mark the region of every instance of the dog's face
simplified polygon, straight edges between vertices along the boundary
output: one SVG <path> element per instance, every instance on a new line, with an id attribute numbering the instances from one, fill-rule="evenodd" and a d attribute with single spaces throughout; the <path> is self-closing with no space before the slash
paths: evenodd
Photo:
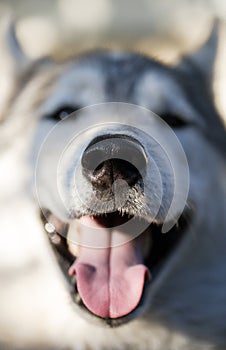
<path id="1" fill-rule="evenodd" d="M 140 55 L 105 52 L 94 52 L 63 64 L 42 61 L 31 65 L 24 72 L 23 90 L 16 99 L 28 99 L 26 108 L 34 110 L 36 129 L 33 140 L 32 160 L 36 173 L 37 201 L 40 205 L 45 228 L 52 244 L 55 248 L 62 268 L 69 283 L 73 300 L 82 311 L 111 325 L 118 325 L 150 310 L 150 297 L 156 281 L 172 262 L 174 256 L 179 256 L 181 243 L 192 229 L 197 235 L 205 213 L 205 193 L 216 184 L 215 169 L 219 169 L 224 132 L 210 98 L 211 93 L 210 66 L 200 68 L 199 59 L 212 44 L 212 37 L 206 47 L 189 59 L 185 59 L 178 67 L 169 67 Z M 166 219 L 172 223 L 166 233 L 161 232 Z M 177 201 L 169 217 L 167 217 L 176 191 Z M 215 125 L 216 135 L 209 133 L 210 125 Z M 210 51 L 206 60 L 210 62 L 214 55 Z M 211 170 L 206 168 L 211 158 Z M 156 113 L 159 117 L 148 111 Z"/>

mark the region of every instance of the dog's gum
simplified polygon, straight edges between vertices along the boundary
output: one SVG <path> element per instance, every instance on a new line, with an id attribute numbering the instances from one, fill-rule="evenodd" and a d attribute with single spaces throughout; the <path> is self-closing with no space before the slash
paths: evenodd
<path id="1" fill-rule="evenodd" d="M 62 234 L 64 232 L 66 224 L 65 224 L 56 217 L 55 216 L 51 214 L 48 218 L 48 221 L 45 226 L 46 231 L 51 234 L 52 233 L 56 232 L 55 231 L 59 234 Z"/>

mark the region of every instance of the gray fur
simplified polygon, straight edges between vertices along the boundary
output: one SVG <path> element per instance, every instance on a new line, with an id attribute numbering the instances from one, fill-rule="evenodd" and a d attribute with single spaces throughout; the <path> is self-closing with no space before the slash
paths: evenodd
<path id="1" fill-rule="evenodd" d="M 15 155 L 15 146 L 20 145 L 15 164 L 23 164 L 25 176 L 17 181 L 19 190 L 15 194 L 14 189 L 6 190 L 5 199 L 14 198 L 22 193 L 31 207 L 35 206 L 33 214 L 41 237 L 43 233 L 38 217 L 38 202 L 30 194 L 32 176 L 40 147 L 47 134 L 56 123 L 51 117 L 60 108 L 68 105 L 81 108 L 93 104 L 108 102 L 124 102 L 143 106 L 162 116 L 166 113 L 179 115 L 186 122 L 186 126 L 174 130 L 183 147 L 188 160 L 190 175 L 190 187 L 187 205 L 194 207 L 191 225 L 177 251 L 173 253 L 164 269 L 148 291 L 142 311 L 133 322 L 111 329 L 100 326 L 93 321 L 84 320 L 76 310 L 69 308 L 67 298 L 59 298 L 60 303 L 52 306 L 53 314 L 48 320 L 43 319 L 43 328 L 37 325 L 35 318 L 27 321 L 23 319 L 23 328 L 31 321 L 34 326 L 30 326 L 33 339 L 10 330 L 14 344 L 22 339 L 25 348 L 39 344 L 39 334 L 44 332 L 42 346 L 65 347 L 74 350 L 85 349 L 196 350 L 200 349 L 218 350 L 223 349 L 226 343 L 226 281 L 224 272 L 226 268 L 225 248 L 226 244 L 225 227 L 225 167 L 223 155 L 225 150 L 225 131 L 212 99 L 209 71 L 212 71 L 216 35 L 215 31 L 207 45 L 211 44 L 211 50 L 206 48 L 186 59 L 176 67 L 168 67 L 148 58 L 134 54 L 125 54 L 106 52 L 98 52 L 90 53 L 61 64 L 51 61 L 31 62 L 10 93 L 10 99 L 5 99 L 4 120 L 1 126 L 2 143 L 8 142 L 7 152 L 3 153 L 7 159 L 7 153 Z M 99 116 L 84 120 L 80 111 L 74 122 L 63 122 L 50 139 L 40 172 L 43 206 L 57 213 L 62 219 L 66 219 L 64 209 L 59 203 L 53 178 L 55 174 L 62 143 L 73 134 L 98 121 Z M 149 158 L 155 158 L 166 186 L 164 190 L 163 203 L 157 220 L 161 221 L 169 204 L 172 186 L 170 167 L 164 158 L 159 156 L 154 144 L 133 129 L 99 128 L 95 132 L 81 140 L 71 152 L 65 162 L 62 186 L 65 192 L 71 192 L 71 186 L 66 173 L 71 164 L 78 164 L 82 153 L 92 139 L 105 133 L 127 134 L 135 138 L 142 144 Z M 123 209 L 134 215 L 132 204 L 136 202 L 135 210 L 143 217 L 151 217 L 154 210 L 159 192 L 155 174 L 150 166 L 144 179 L 146 192 L 142 196 L 141 187 L 131 190 L 131 201 Z M 77 197 L 70 197 L 71 202 L 70 207 L 74 216 L 84 215 L 85 211 Z M 14 47 L 10 54 L 17 55 L 23 60 L 12 31 L 10 41 Z M 5 310 L 0 319 L 20 325 L 15 315 L 8 315 Z M 88 201 L 90 194 L 86 180 L 81 177 L 81 185 L 85 192 L 84 199 Z M 52 319 L 56 317 L 54 313 L 63 320 L 55 325 Z M 59 277 L 58 284 L 67 290 Z M 45 296 L 45 285 L 39 286 Z M 205 55 L 206 69 L 202 63 Z M 13 289 L 15 285 L 9 283 L 9 288 Z M 34 306 L 34 315 L 39 313 Z M 179 164 L 182 172 L 184 164 Z M 17 306 L 25 305 L 19 301 Z M 3 301 L 4 292 L 0 292 Z"/>

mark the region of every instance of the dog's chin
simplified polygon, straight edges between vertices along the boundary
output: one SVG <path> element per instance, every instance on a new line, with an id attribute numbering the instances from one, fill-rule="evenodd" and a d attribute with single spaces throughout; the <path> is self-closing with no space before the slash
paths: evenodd
<path id="1" fill-rule="evenodd" d="M 147 296 L 155 281 L 160 275 L 166 265 L 169 258 L 174 254 L 176 254 L 180 244 L 188 228 L 191 218 L 191 212 L 186 210 L 183 212 L 178 221 L 171 230 L 166 233 L 162 233 L 162 223 L 146 223 L 146 229 L 139 236 L 132 240 L 133 243 L 125 243 L 126 248 L 122 248 L 122 252 L 117 253 L 119 257 L 113 258 L 113 262 L 108 266 L 103 268 L 103 264 L 99 269 L 98 263 L 94 262 L 94 266 L 97 271 L 91 272 L 92 258 L 88 257 L 86 252 L 80 250 L 77 245 L 72 244 L 68 236 L 70 229 L 70 223 L 64 223 L 57 218 L 50 210 L 42 209 L 41 216 L 44 226 L 69 285 L 71 295 L 77 309 L 82 313 L 85 318 L 113 327 L 118 326 L 136 318 L 145 312 Z M 115 289 L 114 301 L 113 306 L 114 312 L 107 311 L 107 308 L 112 309 L 111 305 L 105 306 L 101 305 L 106 293 L 102 293 L 103 296 L 98 296 L 101 286 L 99 279 L 102 281 L 102 276 L 97 277 L 98 273 L 98 269 L 102 271 L 102 267 L 104 275 L 107 270 L 113 269 L 117 270 L 116 277 L 117 283 L 113 281 L 108 290 Z M 93 220 L 97 226 L 107 230 L 116 224 L 123 224 L 130 220 L 132 216 L 126 215 L 123 216 L 119 212 L 98 216 L 91 216 L 85 215 L 77 220 Z M 111 260 L 116 251 L 111 253 L 112 248 L 104 248 L 99 258 L 94 257 L 94 260 L 98 259 L 102 260 L 102 256 L 107 255 L 107 260 Z M 95 298 L 95 293 L 99 299 L 96 303 L 90 299 Z M 125 300 L 117 300 L 119 298 L 125 296 Z M 122 274 L 121 280 L 119 274 L 121 268 Z M 142 221 L 146 220 L 137 217 L 136 219 Z M 103 277 L 103 282 L 109 283 Z M 122 285 L 125 290 L 120 291 Z M 118 259 L 122 260 L 121 265 Z M 92 297 L 88 294 L 93 293 Z M 124 256 L 128 253 L 128 257 Z M 116 267 L 112 267 L 115 263 Z"/>

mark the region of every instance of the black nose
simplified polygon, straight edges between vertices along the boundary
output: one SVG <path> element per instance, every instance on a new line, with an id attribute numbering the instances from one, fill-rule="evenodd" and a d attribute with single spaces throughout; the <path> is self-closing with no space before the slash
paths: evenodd
<path id="1" fill-rule="evenodd" d="M 107 136 L 99 137 L 93 140 L 83 153 L 82 162 L 84 176 L 91 182 L 94 187 L 100 191 L 111 188 L 112 184 L 118 179 L 126 181 L 129 186 L 136 184 L 141 178 L 145 170 L 147 164 L 146 157 L 143 147 L 139 143 L 132 139 L 122 135 L 118 136 Z"/>

